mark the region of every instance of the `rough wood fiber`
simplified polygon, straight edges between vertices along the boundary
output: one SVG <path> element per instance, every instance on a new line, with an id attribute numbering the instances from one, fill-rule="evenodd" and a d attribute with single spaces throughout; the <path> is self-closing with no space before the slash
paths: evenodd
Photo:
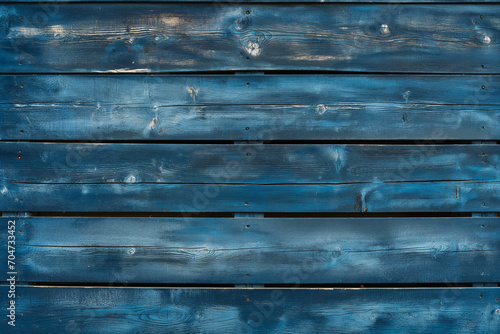
<path id="1" fill-rule="evenodd" d="M 76 218 L 33 217 L 15 219 L 18 231 L 16 254 L 20 280 L 27 282 L 72 282 L 121 283 L 204 284 L 223 283 L 227 284 L 264 283 L 284 284 L 339 283 L 447 283 L 498 282 L 500 278 L 500 218 L 323 218 L 319 219 L 303 218 L 292 219 L 282 218 Z M 7 256 L 6 247 L 2 247 L 0 254 Z M 0 239 L 1 244 L 6 244 L 7 235 Z M 8 219 L 3 218 L 2 225 L 6 228 Z"/>
<path id="2" fill-rule="evenodd" d="M 65 331 L 97 334 L 156 333 L 168 330 L 172 332 L 227 333 L 432 333 L 497 333 L 500 323 L 500 288 L 402 289 L 205 289 L 75 288 L 18 287 L 21 298 L 18 299 L 19 323 L 11 333 L 61 333 Z M 0 326 L 5 329 L 7 317 L 1 317 Z M 0 293 L 7 294 L 6 287 L 0 287 Z"/>
<path id="3" fill-rule="evenodd" d="M 219 3 L 179 4 L 112 4 L 73 3 L 57 5 L 57 10 L 49 15 L 37 4 L 8 4 L 0 6 L 0 72 L 21 73 L 42 73 L 103 72 L 126 73 L 237 70 L 316 70 L 427 73 L 500 73 L 500 49 L 497 38 L 500 27 L 500 18 L 496 5 L 436 5 L 404 4 L 397 6 L 386 4 L 365 5 L 361 4 L 223 4 Z"/>
<path id="4" fill-rule="evenodd" d="M 438 142 L 447 139 L 500 139 L 500 95 L 495 93 L 500 90 L 500 82 L 497 76 L 389 75 L 265 75 L 245 76 L 223 75 L 204 76 L 192 75 L 147 76 L 129 75 L 69 75 L 9 76 L 0 76 L 0 92 L 2 99 L 0 106 L 0 139 L 5 140 L 197 140 L 281 140 L 285 139 L 395 140 L 431 139 Z"/>

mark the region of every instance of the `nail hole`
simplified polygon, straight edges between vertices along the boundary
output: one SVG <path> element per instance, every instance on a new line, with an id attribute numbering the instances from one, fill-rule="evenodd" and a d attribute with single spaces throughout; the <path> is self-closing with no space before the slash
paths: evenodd
<path id="1" fill-rule="evenodd" d="M 251 275 L 249 274 L 244 275 L 247 277 L 248 277 Z"/>
<path id="2" fill-rule="evenodd" d="M 485 85 L 482 85 L 481 88 L 484 89 L 485 89 Z"/>
<path id="3" fill-rule="evenodd" d="M 22 65 L 22 62 L 19 62 L 19 65 Z"/>
<path id="4" fill-rule="evenodd" d="M 243 56 L 243 52 L 240 52 L 240 56 Z"/>
<path id="5" fill-rule="evenodd" d="M 481 296 L 480 294 L 479 298 L 483 298 L 482 294 Z"/>
<path id="6" fill-rule="evenodd" d="M 21 160 L 21 156 L 18 156 L 18 160 Z"/>
<path id="7" fill-rule="evenodd" d="M 249 60 L 251 58 L 247 57 L 246 56 L 246 60 Z"/>
<path id="8" fill-rule="evenodd" d="M 480 15 L 480 18 L 483 19 L 484 17 L 484 15 Z"/>
<path id="9" fill-rule="evenodd" d="M 249 302 L 252 300 L 250 298 L 246 298 L 246 301 Z"/>
<path id="10" fill-rule="evenodd" d="M 482 156 L 485 156 L 486 155 L 485 152 L 482 152 Z"/>
<path id="11" fill-rule="evenodd" d="M 483 68 L 486 66 L 482 65 L 480 66 Z"/>
<path id="12" fill-rule="evenodd" d="M 244 202 L 244 205 L 247 206 L 248 204 L 248 202 Z"/>
<path id="13" fill-rule="evenodd" d="M 497 298 L 494 300 L 497 302 L 500 300 Z"/>
<path id="14" fill-rule="evenodd" d="M 481 205 L 482 206 L 484 207 L 485 206 L 485 202 L 482 202 Z"/>
<path id="15" fill-rule="evenodd" d="M 17 231 L 21 234 L 22 234 L 22 230 Z"/>
<path id="16" fill-rule="evenodd" d="M 248 230 L 249 229 L 251 225 L 247 225 L 245 226 Z"/>
<path id="17" fill-rule="evenodd" d="M 480 126 L 482 127 L 480 128 L 484 130 L 486 128 L 484 126 Z"/>
<path id="18" fill-rule="evenodd" d="M 22 130 L 20 130 L 20 134 L 23 134 L 25 132 Z"/>
<path id="19" fill-rule="evenodd" d="M 246 156 L 250 156 L 251 155 L 248 151 L 246 154 Z"/>
<path id="20" fill-rule="evenodd" d="M 22 84 L 19 86 L 22 88 L 24 88 L 24 85 Z"/>
<path id="21" fill-rule="evenodd" d="M 250 86 L 250 83 L 248 82 L 245 84 L 248 86 Z"/>
<path id="22" fill-rule="evenodd" d="M 249 127 L 247 127 L 244 129 L 248 131 L 249 129 Z"/>
<path id="23" fill-rule="evenodd" d="M 246 11 L 246 14 L 249 15 L 250 13 L 250 11 Z"/>
<path id="24" fill-rule="evenodd" d="M 23 151 L 19 150 L 19 154 L 20 153 Z"/>
<path id="25" fill-rule="evenodd" d="M 481 225 L 482 228 L 486 227 L 484 226 L 486 225 Z"/>
<path id="26" fill-rule="evenodd" d="M 22 16 L 19 18 L 22 20 L 25 18 Z"/>

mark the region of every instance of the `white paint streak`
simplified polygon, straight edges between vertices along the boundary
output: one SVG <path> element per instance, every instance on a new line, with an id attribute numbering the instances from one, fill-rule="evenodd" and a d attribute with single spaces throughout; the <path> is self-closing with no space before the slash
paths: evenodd
<path id="1" fill-rule="evenodd" d="M 334 61 L 341 60 L 350 60 L 353 58 L 350 56 L 318 56 L 304 55 L 302 56 L 295 56 L 289 57 L 293 60 L 313 61 L 317 61 L 336 60 Z"/>
<path id="2" fill-rule="evenodd" d="M 324 114 L 328 109 L 328 107 L 327 106 L 323 104 L 319 104 L 317 107 L 317 109 L 320 115 Z"/>
<path id="3" fill-rule="evenodd" d="M 406 103 L 408 103 L 409 96 L 411 95 L 411 91 L 406 91 L 403 95 L 404 100 L 405 98 Z"/>
<path id="4" fill-rule="evenodd" d="M 390 32 L 388 25 L 384 24 L 382 25 L 381 26 L 381 32 L 384 34 L 389 34 Z"/>
<path id="5" fill-rule="evenodd" d="M 149 128 L 152 129 L 156 128 L 159 122 L 158 117 L 159 116 L 155 116 L 149 124 Z"/>
<path id="6" fill-rule="evenodd" d="M 260 44 L 256 42 L 248 42 L 248 46 L 245 48 L 248 54 L 254 56 L 259 56 L 261 52 Z"/>
<path id="7" fill-rule="evenodd" d="M 188 86 L 188 91 L 190 95 L 194 102 L 196 102 L 197 95 L 198 93 L 197 89 L 193 88 L 195 87 L 190 86 L 189 88 Z"/>
<path id="8" fill-rule="evenodd" d="M 171 27 L 174 26 L 178 26 L 186 22 L 185 21 L 185 20 L 180 17 L 176 16 L 173 16 L 169 14 L 162 14 L 164 15 L 160 15 L 160 20 L 163 24 Z"/>
<path id="9" fill-rule="evenodd" d="M 53 34 L 54 37 L 58 37 L 58 36 L 62 37 L 68 35 L 68 34 L 62 25 L 51 25 L 53 26 L 49 26 L 42 28 L 44 29 L 39 28 L 29 27 L 20 27 L 16 29 L 18 33 L 24 37 L 31 37 L 33 36 L 46 34 L 48 33 Z"/>
<path id="10" fill-rule="evenodd" d="M 96 73 L 147 73 L 151 72 L 151 70 L 146 68 L 142 69 L 136 69 L 124 68 L 122 69 L 118 69 L 102 71 L 96 71 Z"/>
<path id="11" fill-rule="evenodd" d="M 52 32 L 54 35 L 54 37 L 60 36 L 64 36 L 67 35 L 64 28 L 60 25 L 52 25 L 54 26 L 50 26 L 49 28 Z"/>
<path id="12" fill-rule="evenodd" d="M 126 183 L 135 183 L 137 180 L 135 176 L 133 175 L 129 175 L 125 180 Z"/>
<path id="13" fill-rule="evenodd" d="M 5 186 L 0 192 L 3 196 L 8 190 Z"/>

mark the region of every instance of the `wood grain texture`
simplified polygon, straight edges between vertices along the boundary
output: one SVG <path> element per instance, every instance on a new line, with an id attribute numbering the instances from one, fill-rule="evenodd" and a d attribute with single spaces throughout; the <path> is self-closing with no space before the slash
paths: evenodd
<path id="1" fill-rule="evenodd" d="M 171 289 L 47 287 L 17 287 L 21 297 L 16 300 L 19 315 L 15 328 L 8 328 L 13 333 L 63 333 L 133 333 L 186 332 L 209 333 L 409 333 L 498 333 L 500 322 L 499 288 L 407 289 Z M 2 329 L 6 328 L 7 317 L 1 317 L 0 322 Z M 8 289 L 2 285 L 0 292 L 5 295 Z"/>
<path id="2" fill-rule="evenodd" d="M 32 217 L 15 219 L 17 233 L 16 242 L 17 269 L 21 271 L 17 280 L 27 282 L 131 283 L 194 284 L 272 284 L 383 283 L 449 283 L 500 282 L 500 218 L 296 218 L 112 218 L 78 218 Z M 0 254 L 7 259 L 7 248 L 1 247 Z M 9 219 L 0 218 L 6 231 Z M 7 233 L 0 240 L 1 244 L 7 244 Z"/>
<path id="3" fill-rule="evenodd" d="M 343 140 L 430 139 L 437 141 L 448 139 L 500 140 L 500 95 L 495 93 L 500 90 L 499 76 L 375 75 L 255 75 L 249 76 L 151 75 L 63 75 L 12 76 L 3 74 L 0 78 L 0 94 L 2 98 L 0 105 L 0 140 L 135 140 L 296 140 L 339 139 Z"/>
<path id="4" fill-rule="evenodd" d="M 498 181 L 500 176 L 500 145 L 349 145 L 327 144 L 270 144 L 266 145 L 244 144 L 140 144 L 18 143 L 2 142 L 0 146 L 0 183 L 161 183 L 264 184 L 319 183 L 323 184 L 434 181 Z"/>
<path id="5" fill-rule="evenodd" d="M 183 212 L 186 217 L 199 212 L 385 212 L 500 212 L 500 181 L 465 182 L 461 181 L 413 182 L 338 184 L 313 185 L 307 184 L 285 185 L 242 185 L 220 184 L 186 184 L 182 185 L 164 184 L 38 184 L 12 183 L 0 185 L 0 211 L 21 212 Z"/>
<path id="6" fill-rule="evenodd" d="M 172 72 L 234 70 L 316 70 L 427 73 L 500 73 L 499 45 L 497 40 L 500 27 L 500 18 L 496 5 L 480 5 L 360 4 L 240 4 L 200 3 L 187 6 L 183 4 L 106 4 L 78 3 L 58 5 L 56 10 L 47 14 L 39 4 L 4 4 L 0 8 L 0 73 L 33 73 L 111 72 L 116 73 Z"/>

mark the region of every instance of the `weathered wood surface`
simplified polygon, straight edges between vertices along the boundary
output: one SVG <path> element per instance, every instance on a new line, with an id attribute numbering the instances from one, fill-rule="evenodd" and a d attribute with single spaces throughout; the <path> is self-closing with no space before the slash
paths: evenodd
<path id="1" fill-rule="evenodd" d="M 500 212 L 500 181 L 465 182 L 461 181 L 443 181 L 441 182 L 413 182 L 336 184 L 254 185 L 212 184 L 48 184 L 12 183 L 0 185 L 0 211 L 19 212 L 183 212 L 186 217 L 199 212 L 438 212 Z"/>
<path id="2" fill-rule="evenodd" d="M 237 4 L 203 3 L 186 5 L 181 3 L 107 4 L 78 3 L 58 5 L 54 12 L 47 14 L 39 4 L 18 4 L 0 5 L 0 73 L 48 73 L 103 72 L 126 73 L 234 70 L 317 70 L 424 73 L 500 73 L 500 49 L 497 39 L 500 27 L 498 7 L 494 5 L 407 4 L 396 6 L 392 4 Z"/>
<path id="3" fill-rule="evenodd" d="M 157 333 L 161 332 L 234 333 L 436 333 L 498 333 L 500 322 L 500 288 L 403 289 L 189 289 L 127 288 L 27 287 L 17 287 L 20 295 L 16 303 L 18 318 L 16 328 L 9 328 L 12 333 L 100 333 Z M 1 317 L 0 322 L 2 329 L 6 328 L 7 317 Z M 7 295 L 7 287 L 1 286 L 0 293 Z"/>
<path id="4" fill-rule="evenodd" d="M 382 283 L 460 283 L 500 281 L 500 218 L 297 218 L 100 218 L 70 217 L 58 218 L 32 217 L 15 219 L 17 232 L 16 263 L 20 272 L 18 280 L 26 282 L 62 282 L 195 284 L 220 284 L 271 283 L 275 284 Z M 7 233 L 0 238 L 2 246 L 7 244 Z M 12 219 L 1 218 L 2 224 L 7 231 L 7 221 Z M 0 254 L 7 256 L 7 247 L 1 247 Z"/>
<path id="5" fill-rule="evenodd" d="M 5 183 L 167 183 L 171 184 L 194 183 L 268 184 L 309 183 L 320 183 L 324 184 L 432 181 L 498 181 L 500 170 L 500 145 L 375 145 L 303 144 L 269 144 L 265 145 L 245 144 L 115 144 L 60 143 L 4 142 L 0 144 L 0 184 Z"/>
<path id="6" fill-rule="evenodd" d="M 263 75 L 245 76 L 223 75 L 216 76 L 182 75 L 141 76 L 137 75 L 63 75 L 14 76 L 4 75 L 0 77 L 0 94 L 2 98 L 0 105 L 0 140 L 11 140 L 238 140 L 305 139 L 312 140 L 339 139 L 343 140 L 424 139 L 440 140 L 449 139 L 500 140 L 500 95 L 495 93 L 500 90 L 500 80 L 498 76 L 372 75 Z"/>

